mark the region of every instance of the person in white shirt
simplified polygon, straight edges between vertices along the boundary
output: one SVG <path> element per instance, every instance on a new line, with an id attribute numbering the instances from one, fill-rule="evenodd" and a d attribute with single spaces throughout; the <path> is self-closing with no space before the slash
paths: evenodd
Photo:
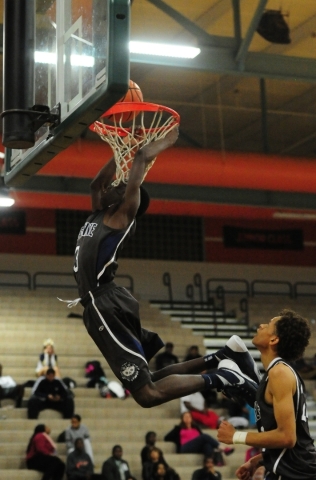
<path id="1" fill-rule="evenodd" d="M 85 425 L 81 424 L 81 415 L 76 414 L 71 417 L 71 424 L 65 431 L 65 436 L 67 451 L 67 455 L 75 450 L 75 439 L 79 438 L 83 439 L 84 443 L 85 452 L 89 455 L 93 463 L 93 452 L 90 438 L 90 434 L 88 429 Z"/>
<path id="2" fill-rule="evenodd" d="M 215 412 L 207 408 L 206 402 L 203 396 L 200 392 L 197 392 L 180 398 L 180 410 L 181 414 L 188 411 L 190 412 L 194 421 L 207 427 L 211 429 L 216 429 L 218 425 L 219 417 Z"/>

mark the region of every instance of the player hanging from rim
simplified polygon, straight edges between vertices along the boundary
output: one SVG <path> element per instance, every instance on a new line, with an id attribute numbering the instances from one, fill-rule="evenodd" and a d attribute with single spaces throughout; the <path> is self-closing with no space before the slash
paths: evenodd
<path id="1" fill-rule="evenodd" d="M 316 451 L 313 440 L 310 435 L 307 414 L 304 382 L 289 363 L 303 356 L 311 334 L 309 325 L 305 319 L 291 310 L 283 310 L 267 324 L 260 325 L 252 341 L 260 352 L 265 372 L 257 390 L 255 406 L 258 433 L 248 432 L 239 432 L 227 421 L 222 422 L 219 428 L 218 435 L 219 441 L 229 444 L 236 443 L 246 444 L 250 446 L 264 448 L 263 453 L 254 457 L 240 467 L 236 472 L 238 478 L 244 480 L 250 480 L 261 461 L 266 469 L 265 480 L 316 480 Z M 237 365 L 228 360 L 223 360 L 227 368 L 238 369 Z"/>
<path id="2" fill-rule="evenodd" d="M 136 153 L 129 174 L 127 184 L 121 183 L 115 187 L 111 186 L 116 169 L 116 164 L 113 158 L 102 168 L 91 183 L 92 213 L 79 233 L 75 254 L 74 272 L 81 298 L 69 303 L 69 307 L 80 301 L 84 308 L 84 323 L 88 332 L 104 356 L 116 376 L 132 394 L 137 403 L 144 407 L 152 407 L 206 388 L 220 389 L 227 385 L 234 385 L 252 398 L 257 387 L 258 375 L 254 361 L 248 352 L 244 353 L 234 341 L 215 354 L 170 366 L 153 373 L 149 372 L 148 361 L 162 348 L 163 343 L 157 334 L 143 329 L 140 323 L 138 301 L 124 288 L 116 286 L 113 281 L 117 267 L 117 255 L 119 250 L 135 229 L 135 218 L 146 211 L 150 199 L 141 185 L 147 165 L 160 153 L 174 144 L 178 136 L 178 127 L 171 130 L 164 138 L 152 142 L 141 148 Z M 236 354 L 244 364 L 244 370 L 252 379 L 223 369 L 220 374 L 197 374 L 207 369 L 216 368 L 220 359 L 229 357 L 234 359 Z"/>

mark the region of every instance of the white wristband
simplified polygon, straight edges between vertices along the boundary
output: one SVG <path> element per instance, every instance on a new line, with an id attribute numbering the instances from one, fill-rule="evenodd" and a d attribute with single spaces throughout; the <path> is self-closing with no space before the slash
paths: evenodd
<path id="1" fill-rule="evenodd" d="M 249 432 L 242 432 L 236 431 L 233 436 L 233 444 L 246 444 L 246 440 L 247 434 Z"/>

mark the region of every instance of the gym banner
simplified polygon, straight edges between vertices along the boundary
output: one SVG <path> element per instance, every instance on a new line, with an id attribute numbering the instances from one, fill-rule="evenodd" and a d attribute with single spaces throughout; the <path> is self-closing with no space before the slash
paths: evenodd
<path id="1" fill-rule="evenodd" d="M 241 228 L 239 227 L 223 226 L 223 234 L 224 246 L 230 248 L 243 248 L 289 250 L 303 250 L 304 246 L 303 243 L 303 231 L 300 229 L 278 230 L 272 230 Z"/>
<path id="2" fill-rule="evenodd" d="M 7 211 L 0 210 L 0 234 L 26 234 L 26 220 L 24 211 Z"/>

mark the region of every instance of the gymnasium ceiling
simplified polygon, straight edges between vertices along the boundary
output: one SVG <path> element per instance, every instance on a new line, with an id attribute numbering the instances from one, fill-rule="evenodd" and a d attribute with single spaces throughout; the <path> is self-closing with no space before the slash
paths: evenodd
<path id="1" fill-rule="evenodd" d="M 235 215 L 239 207 L 244 208 L 244 217 L 259 217 L 266 210 L 270 213 L 280 209 L 316 214 L 316 0 L 196 0 L 192 2 L 180 0 L 134 0 L 132 6 L 131 40 L 174 43 L 201 47 L 201 54 L 193 60 L 168 59 L 131 55 L 131 78 L 140 85 L 146 101 L 166 105 L 178 111 L 181 116 L 180 136 L 176 148 L 161 160 L 159 168 L 154 167 L 148 177 L 151 194 L 157 201 L 152 211 L 199 213 L 202 203 L 210 215 L 221 215 L 220 211 L 227 207 L 226 215 Z M 39 206 L 53 208 L 89 208 L 88 199 L 83 193 L 87 191 L 88 181 L 102 164 L 104 144 L 90 131 L 70 148 L 54 159 L 22 188 L 14 191 L 18 206 Z M 280 10 L 290 30 L 290 44 L 269 43 L 255 31 L 258 23 L 265 10 Z M 186 211 L 175 206 L 189 202 L 197 207 Z M 193 180 L 189 174 L 196 170 L 200 177 Z M 213 162 L 214 157 L 216 166 L 214 175 Z M 185 168 L 187 176 L 180 172 Z"/>

